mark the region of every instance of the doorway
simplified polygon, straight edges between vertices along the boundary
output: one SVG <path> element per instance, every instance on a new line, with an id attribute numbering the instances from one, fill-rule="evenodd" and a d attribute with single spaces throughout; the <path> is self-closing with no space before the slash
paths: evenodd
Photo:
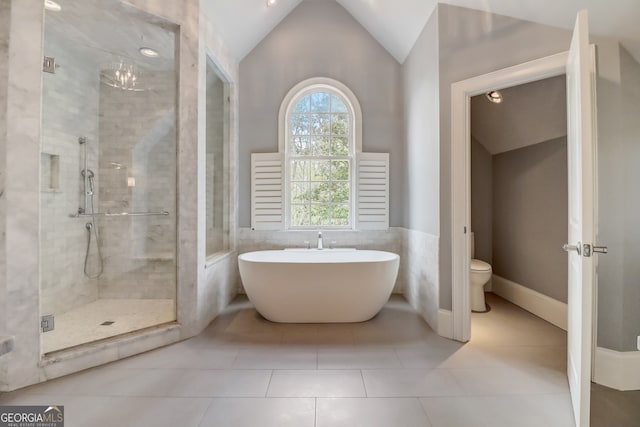
<path id="1" fill-rule="evenodd" d="M 566 54 L 558 54 L 456 83 L 452 85 L 452 228 L 451 232 L 452 256 L 453 336 L 465 342 L 470 338 L 469 245 L 470 203 L 469 181 L 470 145 L 469 107 L 470 97 L 500 86 L 508 87 L 567 73 L 567 94 L 568 214 L 568 242 L 562 246 L 568 254 L 568 305 L 567 374 L 576 426 L 589 426 L 589 410 L 593 322 L 593 297 L 595 264 L 591 252 L 595 234 L 596 214 L 594 205 L 596 172 L 594 165 L 595 139 L 595 106 L 594 102 L 595 84 L 595 49 L 589 45 L 588 12 L 580 11 L 577 17 L 570 48 Z"/>
<path id="2" fill-rule="evenodd" d="M 471 168 L 470 179 L 471 208 L 471 311 L 484 311 L 490 307 L 484 305 L 482 291 L 491 292 L 566 331 L 567 327 L 567 256 L 562 250 L 568 232 L 566 76 L 562 75 L 512 87 L 502 88 L 472 97 L 470 101 L 471 123 Z M 482 315 L 472 315 L 474 322 Z M 482 272 L 488 268 L 489 274 Z"/>
<path id="3" fill-rule="evenodd" d="M 462 341 L 468 341 L 470 337 L 470 304 L 469 291 L 470 243 L 468 226 L 471 222 L 470 172 L 471 162 L 471 149 L 470 110 L 469 106 L 471 97 L 482 94 L 501 87 L 511 87 L 565 74 L 568 53 L 565 52 L 456 83 L 452 85 L 452 166 L 452 284 L 453 338 Z"/>

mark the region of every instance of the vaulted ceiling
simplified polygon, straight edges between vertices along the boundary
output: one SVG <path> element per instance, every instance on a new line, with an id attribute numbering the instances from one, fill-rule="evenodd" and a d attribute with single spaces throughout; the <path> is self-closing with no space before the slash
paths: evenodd
<path id="1" fill-rule="evenodd" d="M 268 7 L 266 0 L 202 0 L 203 10 L 219 31 L 234 56 L 240 61 L 285 17 L 302 1 L 336 1 L 352 14 L 399 62 L 403 63 L 439 0 L 277 0 L 275 5 Z M 442 3 L 476 9 L 548 25 L 569 29 L 573 27 L 577 11 L 587 8 L 590 13 L 590 28 L 593 35 L 609 37 L 620 40 L 636 59 L 640 59 L 640 0 L 616 0 L 612 2 L 601 0 L 443 0 Z"/>

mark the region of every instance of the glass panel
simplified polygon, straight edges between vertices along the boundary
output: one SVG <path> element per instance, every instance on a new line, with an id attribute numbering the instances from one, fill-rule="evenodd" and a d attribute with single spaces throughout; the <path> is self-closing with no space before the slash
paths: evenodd
<path id="1" fill-rule="evenodd" d="M 311 188 L 310 199 L 312 203 L 327 203 L 330 201 L 331 197 L 330 191 L 330 187 L 328 182 L 324 182 L 320 183 L 316 183 L 312 184 Z"/>
<path id="2" fill-rule="evenodd" d="M 315 136 L 311 138 L 312 142 L 313 150 L 313 154 L 317 156 L 322 156 L 331 155 L 331 140 L 329 137 L 319 136 Z"/>
<path id="3" fill-rule="evenodd" d="M 56 74 L 43 73 L 42 171 L 41 206 L 40 254 L 41 264 L 41 314 L 55 316 L 56 329 L 42 335 L 42 349 L 46 353 L 176 320 L 176 99 L 175 34 L 172 26 L 149 23 L 132 10 L 111 7 L 106 14 L 104 0 L 66 0 L 62 12 L 45 12 L 44 55 L 56 58 Z M 169 215 L 117 216 L 104 217 L 96 214 L 108 212 L 160 213 L 164 211 Z M 150 58 L 140 54 L 140 41 L 157 52 L 157 57 Z M 133 312 L 137 321 L 130 320 Z"/>
<path id="4" fill-rule="evenodd" d="M 310 181 L 310 161 L 298 160 L 292 160 L 290 170 L 291 168 L 291 181 Z"/>
<path id="5" fill-rule="evenodd" d="M 290 127 L 292 135 L 308 135 L 310 132 L 309 127 L 310 129 L 310 116 L 306 114 L 292 114 L 290 122 Z"/>
<path id="6" fill-rule="evenodd" d="M 346 106 L 342 100 L 337 97 L 333 95 L 331 97 L 331 112 L 338 113 L 347 113 L 348 111 L 347 107 Z"/>
<path id="7" fill-rule="evenodd" d="M 306 96 L 300 100 L 296 105 L 294 109 L 295 114 L 296 113 L 305 113 L 310 111 L 310 104 L 311 96 Z"/>
<path id="8" fill-rule="evenodd" d="M 331 212 L 331 224 L 338 226 L 345 226 L 349 225 L 349 205 L 333 205 Z"/>
<path id="9" fill-rule="evenodd" d="M 292 139 L 292 155 L 310 155 L 312 152 L 310 140 L 310 137 L 306 136 L 293 136 Z"/>
<path id="10" fill-rule="evenodd" d="M 331 170 L 332 176 L 332 180 L 336 180 L 347 181 L 349 180 L 349 161 L 343 160 L 338 161 L 332 161 L 331 165 L 332 171 Z"/>
<path id="11" fill-rule="evenodd" d="M 330 106 L 330 95 L 327 93 L 318 92 L 311 95 L 311 111 L 315 113 L 328 113 Z"/>
<path id="12" fill-rule="evenodd" d="M 220 73 L 211 59 L 207 57 L 207 66 L 206 77 L 207 81 L 206 98 L 206 245 L 206 255 L 227 251 L 229 247 L 229 213 L 228 209 L 229 199 L 228 187 L 229 189 L 228 175 L 226 171 L 229 146 L 229 85 L 220 77 Z"/>
<path id="13" fill-rule="evenodd" d="M 308 204 L 300 205 L 296 204 L 291 206 L 291 211 L 292 217 L 291 222 L 293 226 L 311 226 L 310 219 L 310 209 Z"/>
<path id="14" fill-rule="evenodd" d="M 348 202 L 350 198 L 350 194 L 349 189 L 350 188 L 349 183 L 345 182 L 341 183 L 335 183 L 335 182 L 331 184 L 331 201 L 335 203 L 339 203 Z"/>
<path id="15" fill-rule="evenodd" d="M 349 156 L 349 141 L 348 137 L 332 137 L 332 150 L 334 155 L 339 156 Z"/>
<path id="16" fill-rule="evenodd" d="M 331 135 L 349 135 L 349 114 L 331 114 Z"/>
<path id="17" fill-rule="evenodd" d="M 331 178 L 330 165 L 330 161 L 326 160 L 319 161 L 311 161 L 311 181 L 327 181 Z"/>
<path id="18" fill-rule="evenodd" d="M 302 183 L 296 182 L 291 184 L 291 199 L 292 203 L 303 203 L 309 200 L 309 183 Z"/>
<path id="19" fill-rule="evenodd" d="M 326 135 L 330 133 L 330 116 L 327 114 L 313 114 L 310 116 L 311 128 L 311 134 L 316 135 Z"/>
<path id="20" fill-rule="evenodd" d="M 311 219 L 310 221 L 311 225 L 319 225 L 317 226 L 326 225 L 330 224 L 329 214 L 330 206 L 323 204 L 311 204 Z"/>

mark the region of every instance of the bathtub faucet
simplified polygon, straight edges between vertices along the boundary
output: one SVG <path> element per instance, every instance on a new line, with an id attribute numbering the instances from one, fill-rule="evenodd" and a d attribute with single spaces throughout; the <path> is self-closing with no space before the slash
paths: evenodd
<path id="1" fill-rule="evenodd" d="M 322 250 L 323 248 L 323 239 L 322 232 L 318 232 L 317 249 Z"/>

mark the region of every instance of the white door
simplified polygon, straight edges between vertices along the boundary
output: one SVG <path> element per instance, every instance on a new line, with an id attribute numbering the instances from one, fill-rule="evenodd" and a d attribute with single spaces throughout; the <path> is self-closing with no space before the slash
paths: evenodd
<path id="1" fill-rule="evenodd" d="M 566 69 L 567 79 L 568 117 L 568 150 L 569 220 L 568 245 L 564 246 L 568 253 L 568 369 L 567 373 L 576 424 L 579 427 L 589 426 L 592 335 L 593 291 L 594 271 L 590 248 L 594 237 L 594 139 L 592 123 L 595 118 L 593 112 L 593 98 L 592 75 L 594 68 L 588 38 L 588 15 L 586 11 L 578 13 Z"/>

